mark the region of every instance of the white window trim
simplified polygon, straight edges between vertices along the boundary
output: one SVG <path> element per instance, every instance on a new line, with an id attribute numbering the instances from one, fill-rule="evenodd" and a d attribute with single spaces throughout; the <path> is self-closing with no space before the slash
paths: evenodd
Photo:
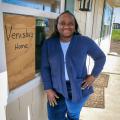
<path id="1" fill-rule="evenodd" d="M 5 47 L 4 34 L 3 19 L 3 15 L 0 11 L 0 49 L 1 47 L 0 52 L 0 94 L 1 92 L 0 97 L 0 105 L 6 105 L 7 104 L 8 92 L 9 94 L 8 89 L 8 83 L 7 74 L 6 59 Z"/>
<path id="2" fill-rule="evenodd" d="M 65 0 L 61 0 L 60 11 L 60 13 L 64 12 L 65 8 Z"/>
<path id="3" fill-rule="evenodd" d="M 51 12 L 47 12 L 40 10 L 35 9 L 33 8 L 25 7 L 17 5 L 15 5 L 8 3 L 1 2 L 1 0 L 0 1 L 0 12 L 3 12 L 16 14 L 29 15 L 38 17 L 36 16 L 38 16 L 50 18 L 52 19 L 56 19 L 59 14 L 57 13 Z M 65 7 L 65 0 L 61 0 L 60 7 L 60 13 L 64 11 Z"/>
<path id="4" fill-rule="evenodd" d="M 0 11 L 4 13 L 4 12 L 7 13 L 19 14 L 24 15 L 28 15 L 38 17 L 38 16 L 45 17 L 53 19 L 57 19 L 56 18 L 59 14 L 51 12 L 47 12 L 35 9 L 27 7 L 26 7 L 15 5 L 10 4 L 6 3 L 0 3 Z"/>

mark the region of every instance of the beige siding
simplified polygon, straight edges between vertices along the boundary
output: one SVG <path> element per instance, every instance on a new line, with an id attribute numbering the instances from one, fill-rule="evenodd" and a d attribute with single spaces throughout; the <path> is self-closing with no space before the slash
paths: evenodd
<path id="1" fill-rule="evenodd" d="M 92 7 L 92 11 L 88 12 L 87 13 L 86 26 L 86 30 L 85 35 L 92 38 L 93 31 L 94 17 L 95 9 L 94 11 L 95 7 L 94 9 L 95 5 L 95 2 L 97 1 L 93 0 Z"/>
<path id="2" fill-rule="evenodd" d="M 95 39 L 99 38 L 99 34 L 97 34 L 98 32 L 97 27 L 98 29 L 97 25 L 98 27 L 98 22 L 96 21 L 100 18 L 96 18 L 98 17 L 98 12 L 99 6 L 98 8 L 99 4 L 99 0 L 94 0 L 95 2 L 94 8 L 95 6 L 95 8 L 93 22 L 94 20 L 93 25 L 93 30 L 92 35 L 93 39 Z M 99 22 L 99 24 L 100 24 L 100 23 Z M 100 28 L 101 28 L 101 27 L 100 26 Z"/>
<path id="3" fill-rule="evenodd" d="M 76 1 L 75 4 L 75 15 L 78 22 L 80 28 L 80 32 L 84 35 L 86 35 L 96 40 L 98 40 L 100 37 L 101 25 L 102 21 L 102 17 L 104 4 L 104 0 L 93 0 L 92 7 L 92 11 L 88 12 L 82 11 L 79 10 L 80 1 Z"/>
<path id="4" fill-rule="evenodd" d="M 74 10 L 75 16 L 76 18 L 79 26 L 80 32 L 81 34 L 85 34 L 85 33 L 86 29 L 85 31 L 86 27 L 86 21 L 87 13 L 85 12 L 80 11 L 79 8 L 79 1 L 76 1 L 75 4 L 75 12 Z"/>
<path id="5" fill-rule="evenodd" d="M 80 2 L 81 1 L 76 1 L 75 4 L 75 15 L 78 22 L 80 28 L 80 32 L 84 35 L 85 35 L 93 39 L 93 41 L 94 39 L 96 43 L 99 43 L 100 38 L 101 26 L 103 13 L 104 1 L 105 0 L 93 0 L 92 6 L 92 10 L 89 12 L 81 11 L 79 10 Z M 89 75 L 90 74 L 94 65 L 94 64 L 93 60 L 89 57 L 87 57 L 87 62 L 86 62 L 88 70 Z"/>
<path id="6" fill-rule="evenodd" d="M 43 87 L 44 86 L 40 85 L 30 91 L 21 96 L 15 100 L 11 102 L 7 105 L 6 116 L 7 114 L 7 120 L 47 120 L 47 116 L 46 103 L 46 96 L 43 91 Z"/>
<path id="7" fill-rule="evenodd" d="M 0 120 L 6 120 L 6 115 L 5 110 L 6 112 L 5 107 L 4 105 L 0 105 Z"/>
<path id="8" fill-rule="evenodd" d="M 46 106 L 47 100 L 45 95 L 43 91 L 43 87 L 41 84 L 40 86 L 35 88 L 33 91 L 33 96 L 32 111 L 32 120 L 47 120 L 47 112 L 46 108 L 48 108 Z"/>
<path id="9" fill-rule="evenodd" d="M 102 23 L 103 12 L 104 6 L 104 0 L 96 0 L 95 7 L 94 20 L 93 29 L 93 33 L 92 34 L 94 40 L 95 38 L 95 40 L 100 38 L 101 27 Z"/>
<path id="10" fill-rule="evenodd" d="M 20 114 L 19 105 L 19 99 L 16 100 L 11 103 L 7 105 L 6 114 L 7 120 L 17 120 L 18 119 L 19 120 L 19 115 L 20 117 L 19 112 Z"/>
<path id="11" fill-rule="evenodd" d="M 76 18 L 79 26 L 80 32 L 81 34 L 85 34 L 85 33 L 86 25 L 85 27 L 86 23 L 85 25 L 86 21 L 85 22 L 86 17 L 86 13 L 79 12 L 75 12 L 75 16 L 78 16 Z"/>

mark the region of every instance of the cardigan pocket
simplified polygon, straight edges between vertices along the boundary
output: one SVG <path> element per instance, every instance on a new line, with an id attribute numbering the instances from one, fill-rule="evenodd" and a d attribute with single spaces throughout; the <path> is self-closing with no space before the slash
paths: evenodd
<path id="1" fill-rule="evenodd" d="M 80 88 L 83 81 L 83 79 L 81 78 L 75 78 L 72 85 L 73 85 L 72 88 L 72 97 L 73 101 L 78 101 L 82 99 L 82 92 L 81 88 Z"/>
<path id="2" fill-rule="evenodd" d="M 83 97 L 86 96 L 87 96 L 92 93 L 94 92 L 93 87 L 92 86 L 88 88 L 88 87 L 84 89 L 81 89 L 83 81 L 84 81 L 84 78 L 78 78 L 77 76 L 76 81 L 78 85 L 76 86 L 79 86 L 81 92 Z"/>

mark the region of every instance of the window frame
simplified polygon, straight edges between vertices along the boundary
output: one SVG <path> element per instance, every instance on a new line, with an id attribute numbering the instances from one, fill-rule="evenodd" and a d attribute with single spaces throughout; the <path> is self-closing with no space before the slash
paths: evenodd
<path id="1" fill-rule="evenodd" d="M 100 38 L 104 39 L 106 37 L 110 35 L 112 27 L 111 28 L 112 24 L 113 14 L 113 8 L 109 5 L 110 4 L 106 1 L 105 0 L 103 13 L 102 24 L 101 29 Z M 106 16 L 106 11 L 112 12 L 111 13 L 110 19 L 110 23 L 111 24 L 107 25 L 106 26 L 110 28 L 107 29 L 107 33 L 103 33 L 105 32 L 105 23 L 105 18 L 109 16 Z"/>

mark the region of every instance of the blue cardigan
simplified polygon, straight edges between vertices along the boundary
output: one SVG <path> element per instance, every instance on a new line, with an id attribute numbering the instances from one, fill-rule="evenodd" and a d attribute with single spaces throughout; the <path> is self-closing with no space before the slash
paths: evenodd
<path id="1" fill-rule="evenodd" d="M 91 73 L 94 77 L 97 77 L 100 73 L 102 70 L 105 63 L 106 58 L 104 53 L 102 51 L 97 45 L 94 41 L 87 37 L 80 35 L 73 35 L 69 46 L 66 55 L 66 64 L 67 70 L 71 85 L 72 93 L 72 99 L 73 101 L 77 101 L 81 100 L 81 98 L 90 94 L 93 93 L 93 89 L 92 85 L 89 89 L 87 88 L 83 90 L 81 88 L 82 81 L 85 79 L 88 74 L 87 71 L 86 65 L 86 61 L 87 55 L 91 56 L 93 58 L 94 62 L 94 66 Z M 64 63 L 64 58 L 59 38 L 55 37 L 54 38 L 50 38 L 44 42 L 43 46 L 42 46 L 41 65 L 41 74 L 45 90 L 51 89 L 55 89 L 56 91 L 60 93 L 67 99 L 68 99 L 68 95 L 67 91 L 65 78 Z"/>

